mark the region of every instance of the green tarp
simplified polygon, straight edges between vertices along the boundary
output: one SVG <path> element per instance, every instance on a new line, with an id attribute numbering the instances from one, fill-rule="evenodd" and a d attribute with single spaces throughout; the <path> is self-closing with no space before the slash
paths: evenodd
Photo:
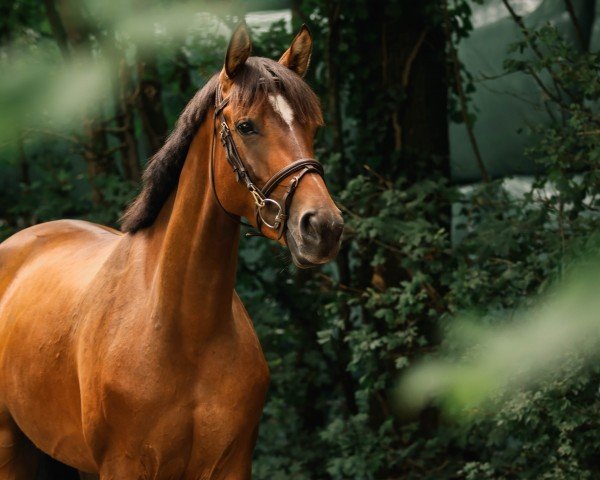
<path id="1" fill-rule="evenodd" d="M 503 75 L 503 64 L 509 45 L 522 38 L 518 27 L 511 18 L 505 18 L 475 30 L 470 37 L 462 42 L 459 49 L 460 58 L 467 70 L 478 80 L 470 107 L 477 116 L 474 131 L 486 168 L 492 177 L 502 177 L 514 175 L 535 173 L 537 167 L 523 156 L 523 151 L 530 140 L 525 133 L 518 133 L 530 124 L 543 124 L 550 121 L 543 103 L 542 91 L 527 74 Z M 452 124 L 450 129 L 452 178 L 456 183 L 466 183 L 480 181 L 481 177 L 464 124 Z M 537 27 L 549 22 L 557 26 L 561 33 L 576 44 L 575 30 L 567 12 L 564 0 L 544 0 L 536 10 L 523 18 L 528 27 Z M 584 36 L 595 52 L 600 46 L 600 0 L 572 0 Z M 523 55 L 532 55 L 528 51 Z"/>

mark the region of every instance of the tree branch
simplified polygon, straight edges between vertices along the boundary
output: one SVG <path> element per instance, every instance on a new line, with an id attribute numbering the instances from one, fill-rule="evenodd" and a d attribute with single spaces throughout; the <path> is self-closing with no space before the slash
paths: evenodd
<path id="1" fill-rule="evenodd" d="M 489 174 L 483 160 L 473 129 L 473 124 L 469 116 L 467 100 L 462 83 L 460 68 L 460 61 L 456 49 L 452 40 L 451 27 L 447 5 L 447 1 L 444 1 L 443 6 L 444 24 L 444 28 L 447 39 L 448 46 L 452 64 L 456 88 L 459 98 L 463 120 L 466 126 L 467 132 L 477 164 L 481 173 L 483 181 L 487 183 L 490 179 Z"/>
<path id="2" fill-rule="evenodd" d="M 418 38 L 417 41 L 410 52 L 408 56 L 402 72 L 401 85 L 404 91 L 406 91 L 408 87 L 413 64 L 417 56 L 430 29 L 427 26 L 421 33 Z M 402 149 L 402 126 L 398 117 L 398 111 L 395 109 L 392 115 L 392 120 L 395 136 L 395 150 L 398 151 Z"/>
<path id="3" fill-rule="evenodd" d="M 54 0 L 44 0 L 44 5 L 46 13 L 53 35 L 62 54 L 65 59 L 70 59 L 71 54 L 68 42 L 68 37 L 62 21 L 55 4 Z"/>
<path id="4" fill-rule="evenodd" d="M 502 0 L 511 17 L 519 27 L 528 44 L 539 60 L 544 60 L 544 56 L 542 52 L 535 42 L 526 26 L 525 25 L 521 16 L 517 14 L 510 4 L 508 0 Z M 562 88 L 559 81 L 556 77 L 554 70 L 547 64 L 546 68 L 553 82 L 558 95 L 560 95 L 560 91 Z"/>
<path id="5" fill-rule="evenodd" d="M 576 36 L 580 44 L 583 51 L 588 51 L 588 45 L 584 38 L 584 36 L 579 22 L 576 15 L 572 0 L 564 0 L 568 12 L 572 22 L 575 30 Z"/>

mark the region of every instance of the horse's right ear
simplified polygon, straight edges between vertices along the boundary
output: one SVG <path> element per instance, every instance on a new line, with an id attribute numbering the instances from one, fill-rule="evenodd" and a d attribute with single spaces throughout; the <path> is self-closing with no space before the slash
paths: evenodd
<path id="1" fill-rule="evenodd" d="M 300 76 L 303 77 L 307 71 L 311 56 L 312 48 L 312 36 L 307 26 L 303 25 L 298 33 L 292 42 L 291 46 L 284 53 L 279 60 L 279 63 L 287 67 L 295 72 Z"/>
<path id="2" fill-rule="evenodd" d="M 229 43 L 225 59 L 224 68 L 226 74 L 228 78 L 233 78 L 241 66 L 243 66 L 250 55 L 252 46 L 248 31 L 245 22 L 241 22 L 233 33 Z"/>

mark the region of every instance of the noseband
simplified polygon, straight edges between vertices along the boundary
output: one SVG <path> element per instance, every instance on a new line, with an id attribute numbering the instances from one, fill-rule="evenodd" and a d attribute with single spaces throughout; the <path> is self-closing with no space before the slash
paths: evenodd
<path id="1" fill-rule="evenodd" d="M 220 140 L 225 149 L 227 160 L 236 176 L 236 181 L 244 184 L 254 199 L 256 223 L 260 235 L 262 235 L 262 224 L 277 232 L 279 239 L 284 235 L 290 208 L 294 194 L 302 178 L 308 173 L 316 173 L 324 178 L 323 166 L 313 158 L 302 158 L 293 162 L 276 173 L 260 188 L 254 182 L 239 153 L 226 120 L 223 114 L 223 110 L 229 102 L 229 98 L 222 99 L 222 93 L 219 86 L 216 95 L 216 101 L 214 118 L 220 120 Z M 291 180 L 281 200 L 278 201 L 268 197 L 278 187 L 283 180 L 292 174 L 296 174 Z M 265 220 L 263 213 L 263 208 L 272 206 L 277 212 L 272 224 Z M 237 218 L 225 209 L 218 198 L 214 182 L 214 171 L 211 172 L 213 191 L 218 203 L 229 216 Z M 214 156 L 214 136 L 211 157 L 211 170 L 213 170 Z"/>

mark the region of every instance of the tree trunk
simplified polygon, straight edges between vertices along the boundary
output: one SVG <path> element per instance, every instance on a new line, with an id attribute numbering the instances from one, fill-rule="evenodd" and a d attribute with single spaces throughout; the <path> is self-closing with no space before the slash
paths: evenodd
<path id="1" fill-rule="evenodd" d="M 141 172 L 139 160 L 133 113 L 134 95 L 130 71 L 125 59 L 121 59 L 120 62 L 115 95 L 116 125 L 116 135 L 120 143 L 121 158 L 126 179 L 133 182 L 138 182 L 141 176 Z"/>
<path id="2" fill-rule="evenodd" d="M 53 35 L 62 54 L 65 59 L 70 58 L 70 49 L 68 43 L 68 38 L 62 21 L 54 0 L 44 0 L 44 5 L 46 13 Z"/>
<path id="3" fill-rule="evenodd" d="M 340 92 L 341 94 L 340 71 L 338 60 L 339 56 L 341 1 L 337 0 L 329 0 L 327 4 L 328 32 L 325 54 L 327 69 L 327 111 L 331 134 L 331 152 L 339 155 L 337 177 L 341 186 L 345 185 L 347 177 L 345 165 L 347 165 L 344 147 Z M 355 381 L 347 370 L 347 366 L 350 360 L 350 353 L 342 335 L 335 343 L 334 348 L 337 358 L 338 375 L 340 380 L 340 385 L 344 394 L 346 406 L 349 414 L 353 415 L 357 413 L 357 407 L 354 395 L 356 387 Z M 336 262 L 339 269 L 339 276 L 341 285 L 352 285 L 349 264 L 349 245 L 345 242 L 341 247 Z M 345 325 L 349 325 L 350 309 L 346 302 L 343 302 L 340 309 Z"/>
<path id="4" fill-rule="evenodd" d="M 162 91 L 162 86 L 158 69 L 154 58 L 147 57 L 143 60 L 139 60 L 137 65 L 138 83 L 137 106 L 141 121 L 143 130 L 147 140 L 150 149 L 150 153 L 153 154 L 161 148 L 166 138 L 168 131 L 168 126 L 163 107 L 161 95 Z"/>
<path id="5" fill-rule="evenodd" d="M 429 0 L 420 2 L 394 2 L 386 7 L 379 2 L 369 3 L 366 8 L 368 17 L 358 20 L 356 31 L 364 31 L 352 43 L 351 49 L 356 56 L 356 82 L 351 87 L 350 98 L 357 100 L 353 108 L 361 122 L 360 129 L 359 152 L 373 167 L 391 177 L 402 174 L 411 180 L 429 177 L 433 171 L 449 175 L 449 149 L 447 111 L 447 75 L 445 38 L 442 22 L 433 22 L 432 8 L 440 9 L 440 2 Z M 365 91 L 373 92 L 372 96 L 364 95 Z"/>
<path id="6" fill-rule="evenodd" d="M 70 0 L 61 0 L 57 7 L 55 0 L 45 0 L 45 4 L 49 22 L 56 40 L 60 47 L 66 60 L 70 58 L 70 51 L 81 51 L 87 56 L 91 57 L 90 35 L 92 28 L 87 21 L 81 3 Z M 104 123 L 99 111 L 87 110 L 82 119 L 85 142 L 83 155 L 87 166 L 87 171 L 92 190 L 92 200 L 95 205 L 100 205 L 103 201 L 103 194 L 97 182 L 97 178 L 115 171 L 114 159 L 108 152 L 108 145 Z"/>
<path id="7" fill-rule="evenodd" d="M 17 139 L 18 157 L 21 176 L 20 181 L 25 185 L 30 185 L 31 182 L 29 162 L 25 151 L 24 144 L 24 140 L 22 132 L 19 132 Z"/>
<path id="8" fill-rule="evenodd" d="M 343 162 L 348 179 L 364 172 L 363 165 L 367 164 L 377 174 L 392 181 L 403 176 L 410 184 L 438 177 L 449 178 L 450 172 L 447 108 L 448 96 L 446 43 L 439 1 L 429 0 L 418 2 L 405 0 L 396 2 L 361 2 L 358 6 L 352 1 L 343 2 L 341 15 L 344 20 L 344 27 L 335 45 L 347 45 L 347 52 L 338 53 L 336 57 L 345 70 L 340 71 L 343 87 L 348 89 L 347 102 L 344 106 L 350 116 L 358 120 L 352 145 L 353 162 Z M 352 286 L 360 290 L 368 288 L 384 289 L 388 286 L 399 286 L 412 275 L 395 253 L 387 251 L 387 258 L 379 265 L 371 265 L 375 245 L 363 245 L 364 251 L 349 273 L 343 272 Z M 368 416 L 375 427 L 391 414 L 386 391 L 373 392 Z M 430 201 L 437 202 L 429 221 L 449 231 L 450 204 L 440 196 Z M 433 410 L 425 413 L 420 421 L 422 431 L 433 432 L 437 424 L 437 412 Z M 382 320 L 365 314 L 363 320 L 384 336 L 390 327 Z M 430 339 L 434 338 L 431 317 L 418 318 L 420 332 Z M 328 119 L 335 131 L 336 120 L 334 116 Z M 341 90 L 340 85 L 330 84 L 330 90 Z M 396 371 L 391 358 L 387 370 Z M 360 15 L 355 14 L 356 7 L 360 7 Z"/>

